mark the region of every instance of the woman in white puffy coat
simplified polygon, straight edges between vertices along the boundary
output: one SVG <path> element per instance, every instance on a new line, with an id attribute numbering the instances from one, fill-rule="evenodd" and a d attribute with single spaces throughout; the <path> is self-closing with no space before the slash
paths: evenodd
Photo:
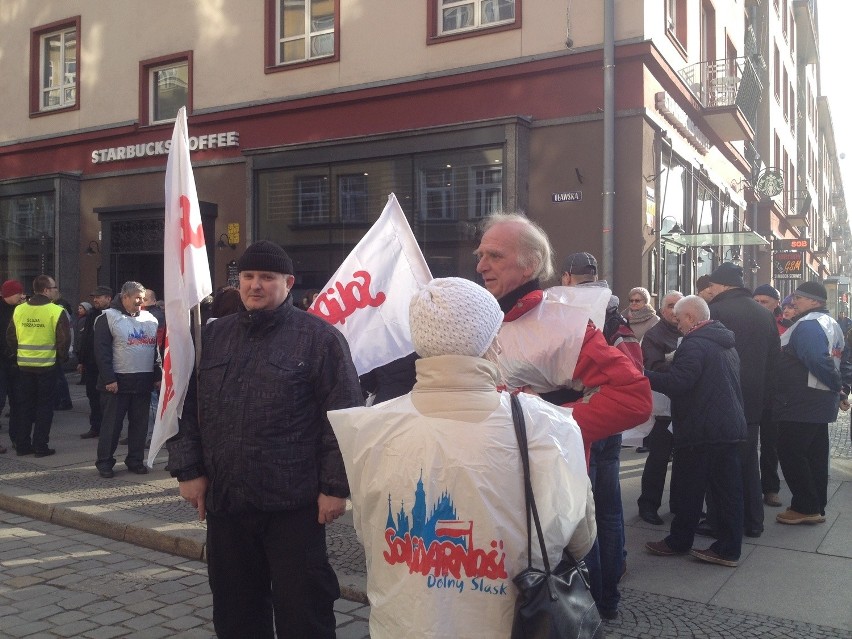
<path id="1" fill-rule="evenodd" d="M 365 548 L 371 609 L 370 632 L 372 638 L 509 637 L 517 592 L 511 579 L 527 567 L 527 536 L 521 464 L 508 393 L 496 390 L 500 384 L 498 369 L 484 357 L 500 327 L 502 314 L 494 298 L 480 286 L 459 277 L 434 280 L 411 301 L 412 340 L 418 354 L 416 383 L 411 393 L 369 408 L 353 408 L 328 413 L 343 454 L 350 485 L 355 529 Z M 551 566 L 557 565 L 565 547 L 579 559 L 591 549 L 595 536 L 594 507 L 586 468 L 581 434 L 568 409 L 560 408 L 531 395 L 522 395 L 529 447 L 532 482 Z M 533 540 L 533 565 L 542 566 L 537 541 Z"/>

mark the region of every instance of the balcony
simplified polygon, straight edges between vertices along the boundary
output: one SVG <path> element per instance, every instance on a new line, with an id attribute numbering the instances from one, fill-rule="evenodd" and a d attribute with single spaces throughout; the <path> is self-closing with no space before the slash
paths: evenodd
<path id="1" fill-rule="evenodd" d="M 796 28 L 796 43 L 800 60 L 807 64 L 814 64 L 818 62 L 819 52 L 819 45 L 816 32 L 816 18 L 815 13 L 814 0 L 794 0 L 792 4 L 795 16 Z"/>
<path id="2" fill-rule="evenodd" d="M 690 91 L 702 107 L 705 119 L 711 128 L 726 142 L 741 140 L 753 141 L 758 108 L 761 100 L 763 88 L 756 70 L 748 58 L 740 58 L 701 62 L 682 69 L 679 73 Z"/>

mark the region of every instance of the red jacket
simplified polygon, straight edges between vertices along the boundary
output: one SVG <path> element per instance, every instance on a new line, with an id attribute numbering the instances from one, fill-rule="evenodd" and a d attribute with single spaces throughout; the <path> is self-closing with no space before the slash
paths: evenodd
<path id="1" fill-rule="evenodd" d="M 650 384 L 647 378 L 635 367 L 630 359 L 616 348 L 608 345 L 601 331 L 589 321 L 574 373 L 574 379 L 580 381 L 584 388 L 583 398 L 563 405 L 573 409 L 573 415 L 579 426 L 583 436 L 587 465 L 591 443 L 624 431 L 643 423 L 649 419 L 652 409 L 652 400 Z M 543 291 L 537 290 L 524 296 L 506 315 L 504 321 L 513 321 L 531 310 L 541 302 Z"/>

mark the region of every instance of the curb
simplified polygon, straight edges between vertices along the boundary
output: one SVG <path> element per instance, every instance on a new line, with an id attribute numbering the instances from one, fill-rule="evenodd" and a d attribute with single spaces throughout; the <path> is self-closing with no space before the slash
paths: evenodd
<path id="1" fill-rule="evenodd" d="M 187 538 L 174 536 L 139 526 L 114 522 L 108 519 L 64 507 L 38 503 L 19 497 L 0 494 L 0 509 L 39 520 L 91 533 L 189 559 L 206 562 L 206 544 Z"/>
<path id="2" fill-rule="evenodd" d="M 33 519 L 71 528 L 192 560 L 207 562 L 206 544 L 188 538 L 171 535 L 143 527 L 111 521 L 105 518 L 64 507 L 40 503 L 23 498 L 0 493 L 0 509 Z M 366 593 L 353 587 L 340 585 L 340 592 L 343 599 L 366 605 L 369 603 Z"/>

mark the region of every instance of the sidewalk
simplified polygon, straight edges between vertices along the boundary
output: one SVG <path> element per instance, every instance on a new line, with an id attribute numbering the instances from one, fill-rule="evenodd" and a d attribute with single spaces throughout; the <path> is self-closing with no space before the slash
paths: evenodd
<path id="1" fill-rule="evenodd" d="M 702 563 L 688 557 L 662 558 L 644 552 L 644 542 L 664 538 L 671 516 L 660 509 L 667 526 L 652 526 L 638 519 L 636 505 L 644 457 L 627 448 L 622 449 L 621 487 L 624 505 L 629 569 L 623 580 L 621 614 L 618 620 L 607 624 L 610 637 L 776 637 L 851 638 L 852 632 L 852 448 L 849 439 L 849 415 L 845 413 L 831 429 L 832 466 L 826 524 L 815 526 L 782 526 L 773 521 L 780 509 L 766 508 L 766 531 L 759 539 L 745 539 L 741 561 L 735 570 Z M 153 471 L 144 477 L 124 471 L 122 446 L 118 449 L 115 479 L 100 479 L 94 467 L 97 440 L 81 440 L 78 435 L 88 429 L 85 387 L 76 385 L 77 375 L 68 375 L 74 410 L 55 413 L 50 445 L 58 454 L 38 459 L 31 456 L 17 457 L 12 449 L 0 458 L 0 509 L 192 559 L 204 559 L 205 526 L 195 518 L 195 511 L 179 497 L 176 483 L 164 469 L 167 453 L 162 450 Z M 351 513 L 327 527 L 329 554 L 346 599 L 366 603 L 364 557 L 352 527 Z M 0 440 L 9 447 L 5 416 Z M 696 545 L 703 548 L 710 540 L 698 537 Z M 781 500 L 789 505 L 789 493 L 782 489 Z"/>

